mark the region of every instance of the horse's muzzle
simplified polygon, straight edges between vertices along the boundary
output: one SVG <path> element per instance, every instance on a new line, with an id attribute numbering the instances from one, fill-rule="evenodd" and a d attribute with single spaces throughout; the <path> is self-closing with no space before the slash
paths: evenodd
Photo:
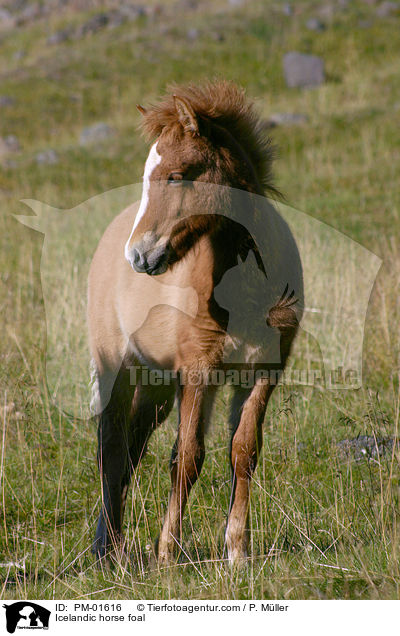
<path id="1" fill-rule="evenodd" d="M 144 246 L 139 244 L 131 248 L 129 261 L 133 269 L 138 273 L 146 273 L 150 275 L 159 275 L 165 272 L 168 268 L 170 252 L 168 245 L 157 246 L 151 249 L 143 249 Z"/>

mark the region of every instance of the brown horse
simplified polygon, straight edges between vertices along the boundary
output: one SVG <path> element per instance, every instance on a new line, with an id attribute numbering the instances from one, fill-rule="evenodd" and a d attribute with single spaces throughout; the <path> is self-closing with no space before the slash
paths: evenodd
<path id="1" fill-rule="evenodd" d="M 215 370 L 234 380 L 230 420 L 232 483 L 231 502 L 225 536 L 229 561 L 240 562 L 247 556 L 250 481 L 262 446 L 262 427 L 266 406 L 276 383 L 269 372 L 284 368 L 302 314 L 303 294 L 301 265 L 296 245 L 286 223 L 262 195 L 278 193 L 271 184 L 272 149 L 263 135 L 263 125 L 240 89 L 225 81 L 195 86 L 177 87 L 160 102 L 146 110 L 139 106 L 144 130 L 154 141 L 145 165 L 140 207 L 132 205 L 115 218 L 100 241 L 89 274 L 88 315 L 94 378 L 94 408 L 99 415 L 98 438 L 98 458 L 102 487 L 102 506 L 93 549 L 100 558 L 121 539 L 125 500 L 132 472 L 137 468 L 153 430 L 167 417 L 177 397 L 179 412 L 179 428 L 171 459 L 171 489 L 168 507 L 157 546 L 158 561 L 163 564 L 169 563 L 181 541 L 182 517 L 189 493 L 200 474 L 204 458 L 204 439 L 218 383 L 211 381 Z M 258 371 L 243 384 L 239 370 Z M 155 382 L 148 381 L 150 371 L 159 373 Z"/>

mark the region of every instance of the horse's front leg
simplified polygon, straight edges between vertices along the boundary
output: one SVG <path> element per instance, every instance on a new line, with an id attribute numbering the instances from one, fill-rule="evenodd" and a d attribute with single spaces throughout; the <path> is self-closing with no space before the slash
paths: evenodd
<path id="1" fill-rule="evenodd" d="M 98 464 L 101 482 L 101 491 L 102 504 L 92 550 L 98 558 L 104 557 L 106 553 L 119 545 L 122 537 L 122 521 L 128 484 L 129 484 L 131 471 L 129 452 L 131 443 L 129 427 L 131 395 L 133 390 L 129 383 L 129 374 L 120 369 L 114 384 L 111 396 L 107 404 L 100 415 L 98 425 Z M 104 376 L 99 378 L 100 399 L 102 396 L 102 388 L 108 378 Z"/>
<path id="2" fill-rule="evenodd" d="M 163 526 L 158 542 L 158 559 L 161 566 L 170 563 L 181 541 L 183 512 L 191 489 L 200 474 L 205 454 L 204 445 L 204 432 L 206 420 L 210 410 L 209 404 L 212 399 L 212 389 L 202 386 L 193 386 L 187 384 L 179 388 L 179 426 L 177 439 L 172 452 L 171 463 L 171 488 L 169 502 Z"/>
<path id="3" fill-rule="evenodd" d="M 230 509 L 225 537 L 229 561 L 233 564 L 239 564 L 247 558 L 248 536 L 248 521 L 250 486 L 252 475 L 256 467 L 262 444 L 262 425 L 268 400 L 274 387 L 263 381 L 259 381 L 251 390 L 237 389 L 232 403 L 231 422 L 232 437 L 231 442 L 232 490 Z"/>
<path id="4" fill-rule="evenodd" d="M 98 461 L 102 491 L 102 504 L 92 551 L 100 558 L 105 556 L 106 552 L 114 547 L 119 543 L 122 536 L 122 520 L 127 488 L 129 481 L 126 475 L 129 470 L 128 458 L 129 444 L 127 437 L 127 428 L 122 420 L 109 410 L 105 410 L 100 417 L 98 429 Z"/>

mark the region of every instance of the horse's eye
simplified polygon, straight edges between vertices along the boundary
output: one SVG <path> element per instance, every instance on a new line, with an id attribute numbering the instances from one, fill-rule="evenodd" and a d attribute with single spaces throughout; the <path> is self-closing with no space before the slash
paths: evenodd
<path id="1" fill-rule="evenodd" d="M 180 172 L 173 172 L 169 175 L 168 180 L 168 184 L 173 185 L 181 185 L 183 180 L 183 174 Z"/>

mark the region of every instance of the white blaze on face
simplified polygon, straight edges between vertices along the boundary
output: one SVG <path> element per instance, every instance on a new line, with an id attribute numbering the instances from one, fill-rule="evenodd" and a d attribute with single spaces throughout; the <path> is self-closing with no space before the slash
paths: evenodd
<path id="1" fill-rule="evenodd" d="M 152 147 L 145 164 L 143 179 L 143 185 L 141 202 L 135 219 L 131 233 L 125 247 L 125 256 L 128 261 L 130 261 L 129 254 L 129 245 L 134 232 L 141 219 L 142 219 L 147 209 L 149 198 L 150 182 L 150 178 L 153 171 L 161 162 L 162 157 L 157 151 L 157 141 Z"/>

